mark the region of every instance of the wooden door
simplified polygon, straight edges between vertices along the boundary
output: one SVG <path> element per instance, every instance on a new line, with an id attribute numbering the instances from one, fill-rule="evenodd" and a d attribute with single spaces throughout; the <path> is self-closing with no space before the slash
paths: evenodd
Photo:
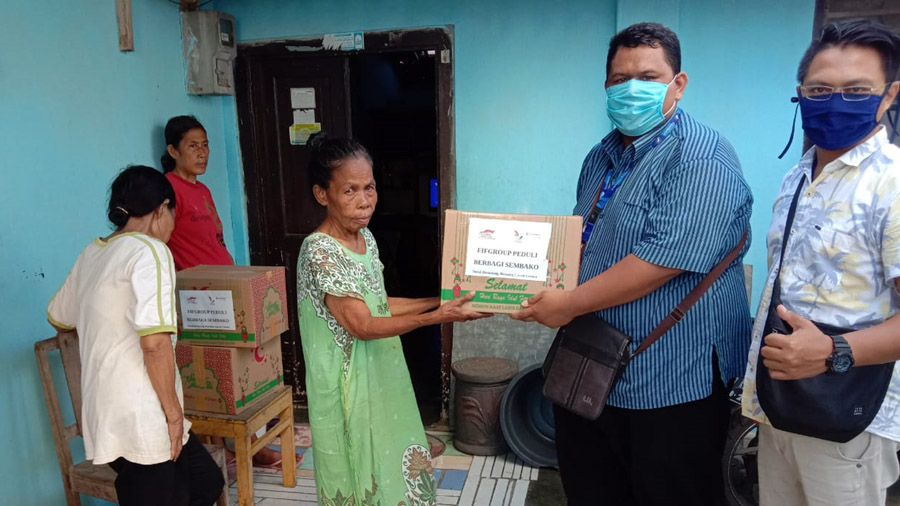
<path id="1" fill-rule="evenodd" d="M 315 90 L 315 118 L 330 135 L 350 136 L 350 127 L 347 58 L 338 56 L 298 58 L 286 57 L 267 57 L 237 60 L 237 100 L 245 174 L 245 186 L 248 198 L 249 240 L 251 263 L 257 265 L 280 265 L 286 267 L 290 320 L 290 331 L 282 339 L 286 382 L 295 386 L 295 402 L 306 402 L 305 375 L 296 302 L 296 264 L 302 241 L 317 227 L 324 217 L 324 209 L 313 199 L 306 169 L 310 152 L 305 145 L 291 145 L 288 128 L 293 124 L 291 89 L 310 88 Z"/>
<path id="2" fill-rule="evenodd" d="M 251 262 L 255 264 L 283 265 L 287 267 L 291 332 L 282 339 L 286 382 L 295 386 L 295 403 L 306 404 L 305 375 L 296 309 L 295 267 L 302 240 L 322 221 L 325 212 L 314 202 L 306 175 L 307 147 L 290 145 L 288 129 L 293 120 L 290 99 L 290 87 L 316 88 L 316 118 L 329 133 L 338 136 L 353 136 L 352 126 L 349 61 L 358 55 L 397 51 L 429 51 L 436 56 L 436 103 L 439 194 L 438 216 L 442 218 L 444 209 L 455 208 L 455 168 L 452 41 L 453 26 L 447 27 L 392 30 L 364 33 L 365 49 L 360 51 L 325 50 L 323 36 L 272 42 L 240 44 L 236 64 L 236 99 L 248 211 Z M 440 331 L 440 367 L 442 418 L 448 414 L 452 338 L 452 324 L 442 324 Z"/>

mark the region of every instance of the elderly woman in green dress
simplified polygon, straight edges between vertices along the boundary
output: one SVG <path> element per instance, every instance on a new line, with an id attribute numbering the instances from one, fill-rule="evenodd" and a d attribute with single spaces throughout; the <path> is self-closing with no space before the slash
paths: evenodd
<path id="1" fill-rule="evenodd" d="M 301 336 L 304 353 L 318 500 L 323 506 L 430 506 L 435 503 L 436 487 L 433 477 L 430 454 L 398 335 L 422 326 L 448 322 L 466 321 L 487 316 L 461 307 L 471 296 L 441 305 L 438 297 L 413 300 L 386 296 L 377 245 L 367 226 L 378 201 L 371 159 L 364 147 L 351 139 L 327 138 L 321 133 L 310 139 L 309 173 L 316 201 L 328 210 L 325 219 L 303 243 L 298 260 L 298 294 Z"/>

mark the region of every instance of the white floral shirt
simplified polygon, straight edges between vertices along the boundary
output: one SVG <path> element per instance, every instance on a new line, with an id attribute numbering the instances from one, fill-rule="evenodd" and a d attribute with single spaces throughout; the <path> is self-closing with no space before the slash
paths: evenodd
<path id="1" fill-rule="evenodd" d="M 824 167 L 817 180 L 810 182 L 816 149 L 811 148 L 785 177 L 774 204 L 772 221 L 767 237 L 769 271 L 754 326 L 742 396 L 743 414 L 758 421 L 768 423 L 756 395 L 756 367 L 764 325 L 771 300 L 773 284 L 776 279 L 787 213 L 798 185 L 803 184 L 780 275 L 782 301 L 787 308 L 813 321 L 847 328 L 860 329 L 879 324 L 900 311 L 900 296 L 893 280 L 900 276 L 900 149 L 889 142 L 883 128 L 869 139 Z M 900 442 L 900 366 L 896 366 L 885 401 L 867 431 Z"/>

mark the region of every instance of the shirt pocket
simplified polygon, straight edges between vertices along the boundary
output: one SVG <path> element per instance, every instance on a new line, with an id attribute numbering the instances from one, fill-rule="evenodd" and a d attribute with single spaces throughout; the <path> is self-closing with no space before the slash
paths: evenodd
<path id="1" fill-rule="evenodd" d="M 616 207 L 616 211 L 610 224 L 615 244 L 617 250 L 630 253 L 643 238 L 648 217 L 649 209 L 647 196 L 640 193 L 633 193 L 624 195 Z"/>
<path id="2" fill-rule="evenodd" d="M 865 260 L 865 255 L 860 254 L 868 249 L 865 243 L 865 234 L 862 230 L 856 231 L 852 230 L 852 224 L 844 222 L 836 222 L 831 224 L 811 225 L 812 229 L 808 232 L 814 237 L 815 253 L 809 260 L 809 267 L 813 272 L 813 279 L 818 280 L 821 288 L 835 289 L 842 284 L 842 279 L 846 272 L 858 272 L 860 268 L 860 262 Z"/>

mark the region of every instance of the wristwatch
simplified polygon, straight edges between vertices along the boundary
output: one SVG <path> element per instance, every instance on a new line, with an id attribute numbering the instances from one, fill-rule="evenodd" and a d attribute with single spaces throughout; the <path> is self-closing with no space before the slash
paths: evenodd
<path id="1" fill-rule="evenodd" d="M 834 336 L 828 336 L 833 340 L 834 350 L 826 360 L 827 374 L 842 374 L 847 372 L 854 364 L 854 359 L 850 345 L 842 335 L 836 335 Z"/>

